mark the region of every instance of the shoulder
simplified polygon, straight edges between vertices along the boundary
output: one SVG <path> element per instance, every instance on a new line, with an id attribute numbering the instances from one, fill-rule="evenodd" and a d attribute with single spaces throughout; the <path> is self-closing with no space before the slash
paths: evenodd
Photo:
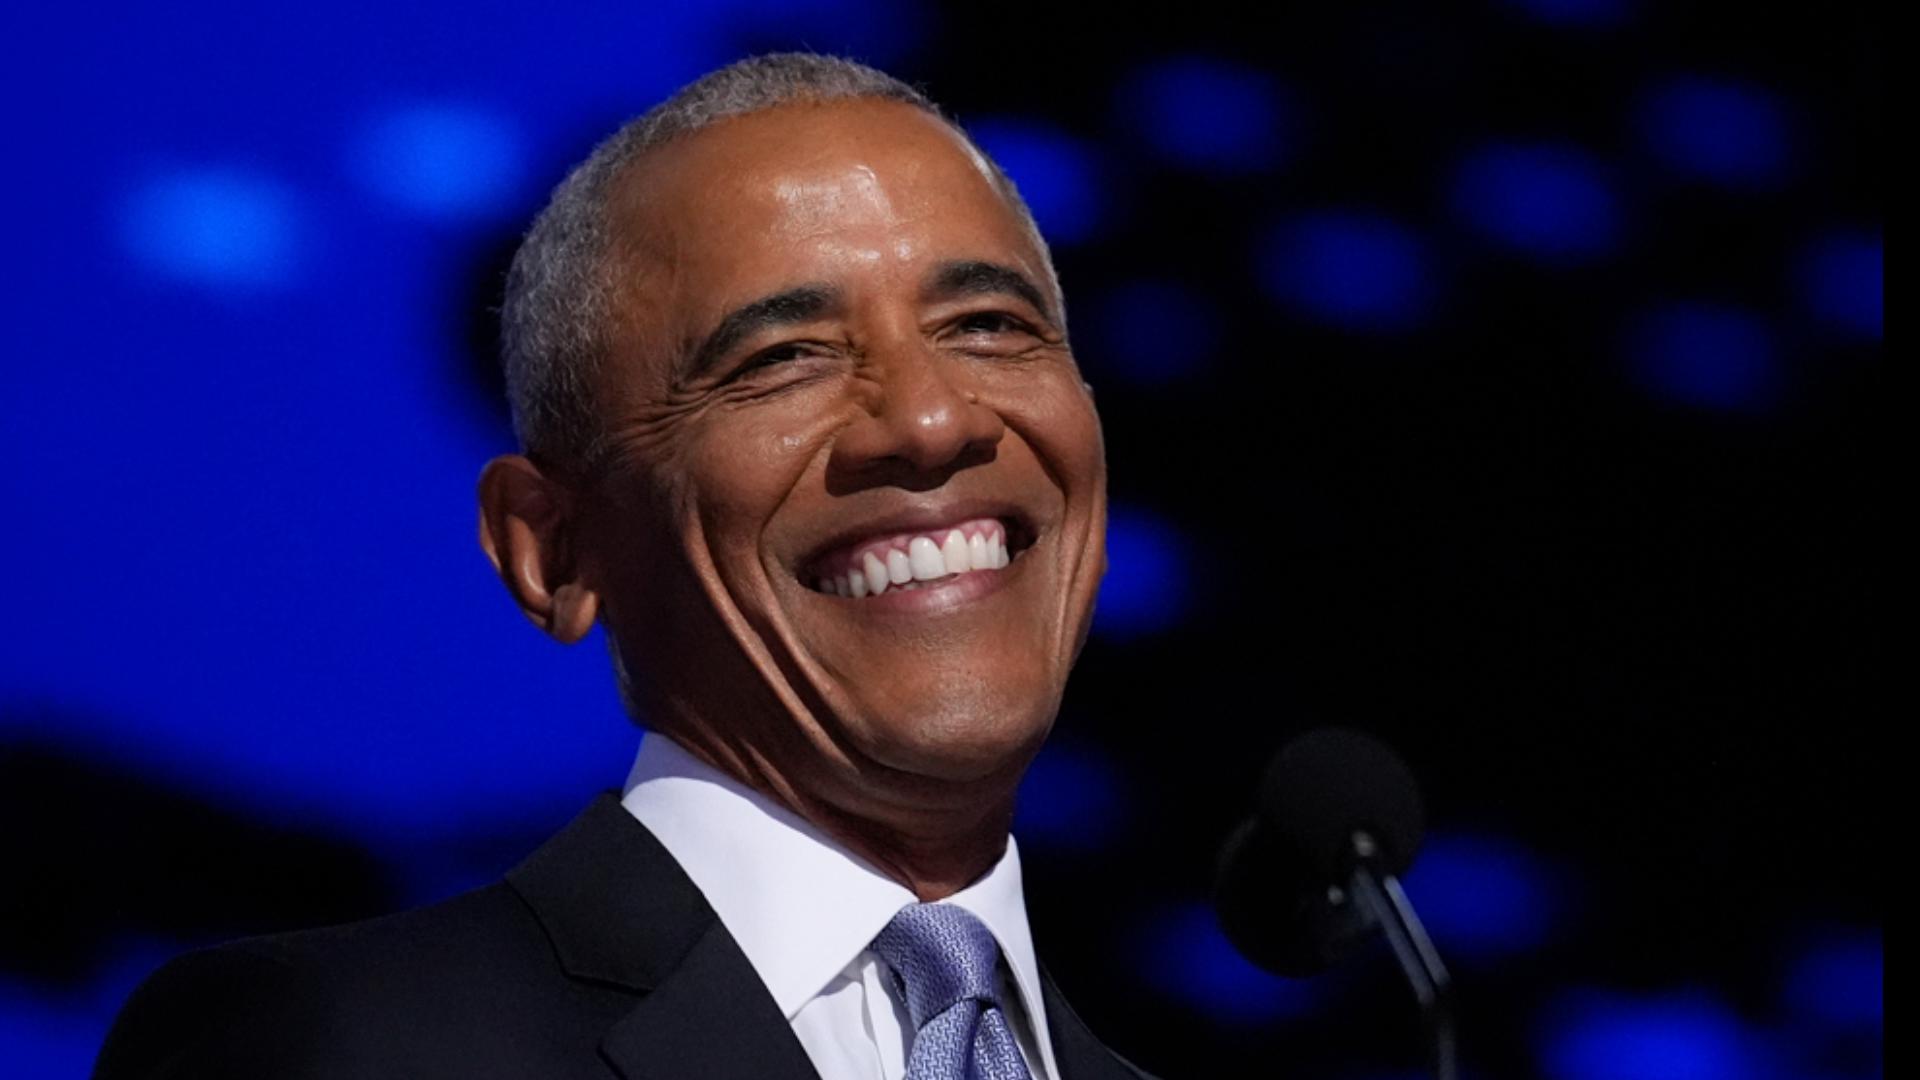
<path id="1" fill-rule="evenodd" d="M 95 1073 L 96 1080 L 131 1078 L 392 1075 L 391 1069 L 414 1055 L 443 1064 L 473 1057 L 492 1036 L 509 1040 L 532 1025 L 555 1022 L 554 1001 L 569 1001 L 569 989 L 553 964 L 551 947 L 525 903 L 506 885 L 497 883 L 428 907 L 357 923 L 250 939 L 182 955 L 153 974 L 134 992 L 108 1036 Z"/>
<path id="2" fill-rule="evenodd" d="M 314 1017 L 325 1005 L 310 982 L 302 979 L 287 965 L 252 950 L 246 942 L 190 953 L 172 960 L 144 981 L 134 992 L 109 1033 L 95 1068 L 95 1079 L 205 1077 L 212 1080 L 273 1073 L 299 1077 L 299 1072 L 281 1073 L 282 1056 L 270 1042 L 276 1031 L 298 1041 L 309 1022 L 287 1023 L 287 1017 Z"/>

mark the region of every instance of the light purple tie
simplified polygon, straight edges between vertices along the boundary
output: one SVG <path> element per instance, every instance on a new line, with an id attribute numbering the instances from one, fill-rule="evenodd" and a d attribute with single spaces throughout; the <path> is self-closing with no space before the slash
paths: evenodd
<path id="1" fill-rule="evenodd" d="M 1000 950 L 990 931 L 972 913 L 948 904 L 914 904 L 902 909 L 876 938 L 871 948 L 890 966 L 907 1002 L 909 1017 L 916 1028 L 904 1080 L 1033 1080 L 1002 1009 L 997 978 Z"/>

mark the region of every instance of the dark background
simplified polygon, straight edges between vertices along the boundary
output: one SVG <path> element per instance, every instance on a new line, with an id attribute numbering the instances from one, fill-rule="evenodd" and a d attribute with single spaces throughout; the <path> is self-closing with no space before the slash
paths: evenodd
<path id="1" fill-rule="evenodd" d="M 1029 781 L 1019 822 L 1039 950 L 1095 1031 L 1166 1078 L 1263 1074 L 1355 1080 L 1418 1075 L 1414 1010 L 1381 955 L 1304 983 L 1266 977 L 1232 955 L 1206 908 L 1215 847 L 1249 805 L 1264 759 L 1292 733 L 1328 723 L 1364 727 L 1399 747 L 1425 783 L 1434 831 L 1408 885 L 1461 979 L 1470 1076 L 1564 1080 L 1850 1080 L 1882 1076 L 1883 760 L 1889 661 L 1873 597 L 1885 575 L 1882 26 L 1870 7 L 1713 6 L 1573 0 L 1289 7 L 1254 18 L 1185 8 L 1144 18 L 1017 5 L 730 1 L 696 10 L 625 5 L 541 14 L 501 4 L 333 5 L 325 15 L 213 4 L 14 15 L 16 139 L 4 418 L 12 613 L 0 661 L 0 1053 L 7 1076 L 80 1077 L 130 986 L 175 951 L 234 936 L 367 916 L 489 881 L 624 773 L 635 743 L 597 645 L 562 651 L 524 627 L 473 546 L 472 483 L 484 458 L 511 447 L 491 354 L 500 272 L 544 191 L 602 135 L 706 68 L 755 50 L 804 46 L 859 55 L 929 88 L 1015 176 L 1054 243 L 1077 347 L 1106 421 L 1115 508 L 1112 575 L 1054 742 Z"/>

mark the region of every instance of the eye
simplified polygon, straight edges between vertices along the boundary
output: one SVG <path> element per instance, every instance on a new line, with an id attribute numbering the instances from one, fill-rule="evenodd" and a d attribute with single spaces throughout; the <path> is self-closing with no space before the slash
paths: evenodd
<path id="1" fill-rule="evenodd" d="M 749 361 L 749 366 L 761 366 L 779 363 L 798 358 L 804 351 L 804 347 L 801 343 L 789 342 L 762 351 L 754 355 Z"/>
<path id="2" fill-rule="evenodd" d="M 747 374 L 761 368 L 770 367 L 800 359 L 810 352 L 810 343 L 802 341 L 791 341 L 781 343 L 762 350 L 749 356 L 735 371 L 735 377 Z"/>
<path id="3" fill-rule="evenodd" d="M 960 333 L 969 335 L 984 334 L 1032 333 L 1032 327 L 1024 320 L 1010 313 L 1001 311 L 983 311 L 964 315 L 954 324 Z"/>

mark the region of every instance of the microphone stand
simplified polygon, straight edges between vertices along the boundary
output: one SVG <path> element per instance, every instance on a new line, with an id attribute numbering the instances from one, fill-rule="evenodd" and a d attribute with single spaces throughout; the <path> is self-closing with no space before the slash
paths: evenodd
<path id="1" fill-rule="evenodd" d="M 1356 831 L 1352 838 L 1352 852 L 1356 860 L 1348 891 L 1369 917 L 1383 929 L 1399 965 L 1420 1006 L 1430 1038 L 1433 1069 L 1438 1080 L 1459 1080 L 1451 977 L 1395 875 L 1378 870 L 1378 843 L 1366 831 Z"/>

